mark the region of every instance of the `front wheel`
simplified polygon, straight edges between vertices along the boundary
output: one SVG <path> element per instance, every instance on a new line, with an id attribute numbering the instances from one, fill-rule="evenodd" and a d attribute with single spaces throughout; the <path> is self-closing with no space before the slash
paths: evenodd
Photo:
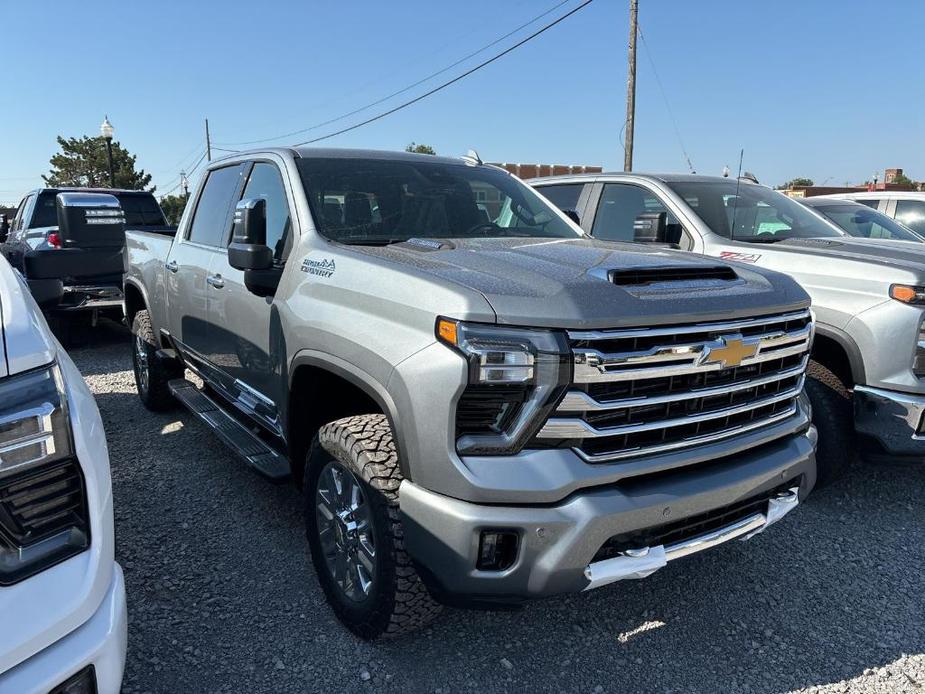
<path id="1" fill-rule="evenodd" d="M 304 487 L 304 505 L 306 529 L 314 566 L 327 600 L 342 623 L 363 639 L 373 639 L 383 635 L 393 636 L 416 630 L 431 621 L 441 610 L 421 580 L 405 548 L 403 529 L 398 506 L 398 489 L 402 479 L 389 423 L 383 415 L 362 415 L 339 420 L 324 426 L 315 439 L 307 459 Z"/>
<path id="2" fill-rule="evenodd" d="M 163 360 L 157 354 L 157 342 L 148 312 L 144 310 L 137 312 L 132 323 L 133 367 L 138 395 L 145 407 L 153 411 L 163 411 L 171 409 L 176 403 L 169 389 L 168 382 L 183 375 L 183 368 L 180 362 Z"/>
<path id="3" fill-rule="evenodd" d="M 817 487 L 825 487 L 842 476 L 854 453 L 855 436 L 851 395 L 846 386 L 836 374 L 818 362 L 810 361 L 805 388 L 813 408 L 813 420 L 818 432 L 818 443 L 816 455 L 817 471 Z"/>

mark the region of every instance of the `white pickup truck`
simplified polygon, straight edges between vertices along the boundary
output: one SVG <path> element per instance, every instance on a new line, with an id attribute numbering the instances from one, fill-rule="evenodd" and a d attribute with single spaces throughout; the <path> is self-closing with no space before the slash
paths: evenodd
<path id="1" fill-rule="evenodd" d="M 1 693 L 94 692 L 106 694 L 119 692 L 126 655 L 127 613 L 122 571 L 114 559 L 113 510 L 108 450 L 98 409 L 78 370 L 52 335 L 23 278 L 0 257 L 0 617 L 0 689 Z"/>

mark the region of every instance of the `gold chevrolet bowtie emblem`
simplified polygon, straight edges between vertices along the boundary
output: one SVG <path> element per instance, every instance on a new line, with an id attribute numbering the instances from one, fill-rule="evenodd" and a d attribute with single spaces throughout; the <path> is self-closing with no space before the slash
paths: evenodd
<path id="1" fill-rule="evenodd" d="M 719 363 L 723 369 L 739 366 L 746 359 L 756 355 L 758 348 L 758 343 L 746 343 L 743 339 L 738 337 L 732 338 L 720 337 L 723 347 L 712 347 L 708 348 L 701 363 L 710 364 Z"/>

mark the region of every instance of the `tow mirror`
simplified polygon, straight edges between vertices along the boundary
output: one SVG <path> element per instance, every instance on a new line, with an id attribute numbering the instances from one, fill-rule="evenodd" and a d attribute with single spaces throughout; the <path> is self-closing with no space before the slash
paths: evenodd
<path id="1" fill-rule="evenodd" d="M 645 243 L 667 243 L 667 212 L 651 213 L 644 213 L 637 216 L 634 222 L 634 242 Z"/>
<path id="2" fill-rule="evenodd" d="M 577 210 L 570 208 L 566 208 L 561 210 L 563 214 L 576 224 L 580 226 L 581 222 Z"/>
<path id="3" fill-rule="evenodd" d="M 10 224 L 5 214 L 0 215 L 0 243 L 6 242 L 8 238 L 10 229 Z"/>
<path id="4" fill-rule="evenodd" d="M 62 245 L 66 247 L 76 245 L 84 247 L 122 246 L 124 242 L 126 219 L 118 198 L 110 194 L 69 192 L 56 195 L 56 207 L 58 234 Z"/>
<path id="5" fill-rule="evenodd" d="M 228 247 L 228 261 L 231 266 L 244 272 L 244 285 L 251 293 L 264 297 L 272 296 L 278 287 L 282 274 L 282 267 L 274 264 L 274 251 L 266 244 L 266 200 L 262 198 L 242 199 L 235 207 L 233 238 Z"/>
<path id="6" fill-rule="evenodd" d="M 240 200 L 235 209 L 233 235 L 232 241 L 228 248 L 229 265 L 241 270 L 265 270 L 273 267 L 273 252 L 266 244 L 266 200 L 261 198 Z"/>

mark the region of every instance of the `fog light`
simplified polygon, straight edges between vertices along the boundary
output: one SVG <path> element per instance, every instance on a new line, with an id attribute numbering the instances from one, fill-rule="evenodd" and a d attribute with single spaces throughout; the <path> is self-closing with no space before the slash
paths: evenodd
<path id="1" fill-rule="evenodd" d="M 481 532 L 477 565 L 477 569 L 484 571 L 503 571 L 511 567 L 516 562 L 518 541 L 518 535 L 515 531 L 495 530 L 487 530 Z"/>
<path id="2" fill-rule="evenodd" d="M 77 673 L 64 682 L 55 687 L 49 694 L 97 694 L 97 686 L 94 666 L 90 665 Z"/>

